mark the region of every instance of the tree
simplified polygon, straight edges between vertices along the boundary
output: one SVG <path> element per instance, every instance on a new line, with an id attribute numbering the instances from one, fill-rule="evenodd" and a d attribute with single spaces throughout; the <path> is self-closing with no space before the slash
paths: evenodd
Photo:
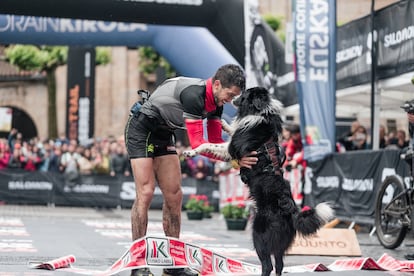
<path id="1" fill-rule="evenodd" d="M 281 23 L 283 19 L 283 17 L 270 14 L 265 14 L 267 15 L 263 15 L 263 19 L 273 30 L 278 37 L 283 41 L 285 41 L 285 29 L 284 31 L 281 27 Z"/>
<path id="2" fill-rule="evenodd" d="M 173 77 L 177 74 L 176 73 L 174 69 L 164 57 L 163 57 L 153 48 L 149 46 L 144 46 L 146 47 L 141 47 L 138 49 L 138 53 L 140 58 L 139 66 L 142 71 L 146 76 L 155 72 L 158 67 L 164 68 L 166 73 L 167 78 Z"/>
<path id="3" fill-rule="evenodd" d="M 68 47 L 62 46 L 45 46 L 23 45 L 12 45 L 7 47 L 5 51 L 6 57 L 9 63 L 16 66 L 21 70 L 27 70 L 32 71 L 45 72 L 47 80 L 48 102 L 48 134 L 50 138 L 54 138 L 58 137 L 57 128 L 56 92 L 56 77 L 55 75 L 57 67 L 66 64 L 68 53 Z M 98 47 L 96 55 L 96 65 L 102 64 L 106 64 L 110 62 L 109 53 L 108 49 Z"/>

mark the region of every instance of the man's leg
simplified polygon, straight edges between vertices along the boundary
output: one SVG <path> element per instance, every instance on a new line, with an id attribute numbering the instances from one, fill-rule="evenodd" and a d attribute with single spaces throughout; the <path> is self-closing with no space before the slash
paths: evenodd
<path id="1" fill-rule="evenodd" d="M 178 155 L 164 155 L 155 159 L 154 166 L 159 186 L 162 192 L 164 201 L 163 206 L 163 224 L 165 235 L 172 237 L 179 238 L 180 234 L 182 200 L 183 196 L 181 188 L 181 171 Z M 187 268 L 177 268 L 173 269 L 163 269 L 163 276 L 197 276 L 198 273 Z"/>
<path id="2" fill-rule="evenodd" d="M 147 232 L 148 218 L 148 212 L 151 201 L 153 197 L 153 193 L 155 188 L 155 181 L 153 169 L 153 158 L 136 158 L 130 160 L 135 183 L 136 197 L 133 205 L 131 209 L 131 217 L 132 237 L 133 241 L 145 236 Z M 154 276 L 149 268 L 142 268 L 138 269 L 133 269 L 131 272 L 131 276 Z"/>
<path id="3" fill-rule="evenodd" d="M 183 197 L 181 187 L 181 173 L 179 159 L 177 155 L 170 155 L 159 156 L 155 159 L 154 166 L 158 183 L 163 195 L 163 226 L 166 237 L 167 236 L 179 238 L 181 223 L 181 215 L 182 199 Z"/>
<path id="4" fill-rule="evenodd" d="M 153 167 L 153 158 L 137 158 L 135 159 L 131 159 L 131 165 L 134 178 L 136 193 L 136 197 L 133 205 L 131 211 L 132 240 L 136 240 L 145 236 L 147 231 L 148 217 L 148 211 L 152 200 L 155 187 L 155 181 Z"/>

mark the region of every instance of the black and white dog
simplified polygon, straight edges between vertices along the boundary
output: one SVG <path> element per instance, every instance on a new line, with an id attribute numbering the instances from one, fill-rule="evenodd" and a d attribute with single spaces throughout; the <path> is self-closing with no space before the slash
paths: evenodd
<path id="1" fill-rule="evenodd" d="M 276 275 L 281 275 L 284 266 L 283 259 L 285 253 L 291 245 L 297 232 L 302 235 L 307 236 L 314 234 L 324 224 L 333 217 L 333 211 L 327 203 L 320 203 L 314 208 L 307 208 L 300 211 L 293 199 L 289 182 L 284 179 L 282 166 L 285 159 L 284 151 L 278 144 L 279 137 L 282 132 L 282 120 L 280 114 L 280 103 L 271 97 L 265 88 L 255 87 L 247 90 L 233 102 L 238 108 L 236 120 L 231 124 L 231 141 L 226 144 L 217 145 L 213 144 L 205 144 L 200 148 L 186 152 L 187 156 L 198 154 L 203 151 L 213 153 L 217 156 L 227 160 L 230 158 L 239 159 L 253 151 L 257 152 L 258 163 L 250 169 L 244 167 L 240 168 L 240 174 L 242 181 L 248 185 L 251 199 L 255 202 L 256 208 L 252 229 L 253 243 L 262 267 L 262 276 L 269 276 L 273 268 L 271 256 L 274 255 Z"/>

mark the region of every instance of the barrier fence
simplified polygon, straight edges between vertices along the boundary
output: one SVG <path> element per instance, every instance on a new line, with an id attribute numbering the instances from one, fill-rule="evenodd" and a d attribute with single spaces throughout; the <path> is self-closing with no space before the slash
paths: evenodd
<path id="1" fill-rule="evenodd" d="M 0 200 L 7 204 L 22 204 L 68 206 L 93 207 L 116 208 L 116 207 L 127 208 L 131 207 L 135 198 L 135 188 L 133 177 L 101 175 L 81 175 L 75 180 L 69 181 L 63 174 L 47 172 L 28 172 L 23 170 L 13 169 L 0 170 Z M 197 181 L 192 178 L 185 178 L 182 182 L 182 188 L 184 196 L 183 206 L 191 194 L 206 194 L 214 207 L 218 208 L 218 184 L 211 181 Z M 156 209 L 161 209 L 163 200 L 161 192 L 157 185 L 155 190 L 151 208 Z"/>
<path id="2" fill-rule="evenodd" d="M 318 203 L 326 201 L 332 202 L 337 217 L 346 221 L 363 222 L 372 224 L 374 220 L 376 197 L 382 181 L 389 175 L 398 175 L 404 182 L 406 186 L 410 185 L 409 167 L 407 163 L 399 157 L 401 153 L 399 150 L 379 150 L 377 151 L 365 150 L 342 153 L 336 153 L 316 162 L 308 163 L 305 173 L 304 196 L 304 204 L 314 206 Z"/>

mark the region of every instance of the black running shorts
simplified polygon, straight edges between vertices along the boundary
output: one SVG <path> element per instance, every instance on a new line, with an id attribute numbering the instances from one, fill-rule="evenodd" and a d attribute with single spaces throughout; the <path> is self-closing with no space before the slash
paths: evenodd
<path id="1" fill-rule="evenodd" d="M 169 129 L 164 125 L 160 125 L 156 119 L 152 119 L 141 113 L 134 115 L 130 115 L 125 130 L 125 141 L 129 159 L 140 158 L 151 158 L 171 154 L 177 154 L 175 146 L 175 136 L 173 131 Z"/>

